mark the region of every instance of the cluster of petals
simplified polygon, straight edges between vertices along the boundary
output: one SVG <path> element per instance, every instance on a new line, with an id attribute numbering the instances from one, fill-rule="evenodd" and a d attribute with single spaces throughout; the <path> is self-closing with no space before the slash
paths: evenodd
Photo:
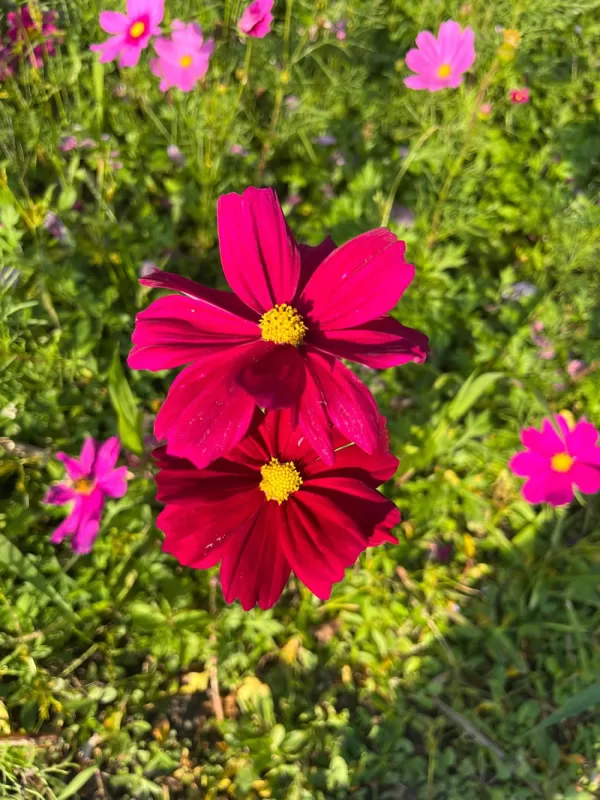
<path id="1" fill-rule="evenodd" d="M 147 47 L 152 37 L 159 35 L 161 31 L 160 27 L 164 14 L 164 0 L 127 0 L 127 12 L 123 13 L 114 11 L 105 11 L 100 14 L 100 24 L 103 30 L 112 35 L 103 43 L 95 44 L 90 47 L 92 51 L 100 53 L 100 62 L 105 63 L 118 59 L 120 67 L 133 67 L 137 65 L 142 51 Z"/>
<path id="2" fill-rule="evenodd" d="M 474 63 L 476 56 L 474 46 L 474 31 L 469 27 L 463 29 L 456 21 L 446 21 L 440 25 L 437 39 L 430 31 L 422 31 L 416 38 L 416 48 L 409 50 L 406 57 L 406 65 L 416 74 L 405 79 L 404 84 L 412 89 L 434 92 L 446 88 L 457 88 L 463 81 L 463 75 Z"/>
<path id="3" fill-rule="evenodd" d="M 60 41 L 56 23 L 58 16 L 56 11 L 40 11 L 36 9 L 32 11 L 28 5 L 7 14 L 7 26 L 6 35 L 8 40 L 6 44 L 0 44 L 0 80 L 12 75 L 14 71 L 14 64 L 23 58 L 27 59 L 34 68 L 41 68 L 45 56 L 53 56 L 56 52 L 55 43 Z"/>
<path id="4" fill-rule="evenodd" d="M 122 497 L 126 492 L 126 479 L 127 467 L 115 468 L 120 449 L 119 440 L 114 437 L 101 444 L 92 438 L 85 439 L 79 459 L 69 456 L 62 452 L 57 453 L 57 458 L 63 462 L 69 479 L 51 486 L 44 499 L 45 503 L 55 505 L 71 504 L 70 513 L 54 532 L 51 539 L 52 543 L 59 543 L 71 536 L 72 547 L 75 553 L 84 554 L 90 552 L 98 532 L 104 503 L 107 497 L 115 498 Z"/>
<path id="5" fill-rule="evenodd" d="M 398 460 L 390 453 L 384 418 L 378 418 L 378 438 L 369 456 L 335 430 L 332 434 L 336 458 L 332 468 L 319 458 L 289 410 L 263 412 L 255 408 L 247 436 L 224 458 L 217 459 L 209 468 L 198 470 L 190 461 L 169 455 L 165 446 L 154 452 L 159 467 L 156 497 L 166 505 L 156 523 L 165 534 L 163 549 L 188 567 L 209 568 L 221 561 L 220 576 L 225 600 L 232 603 L 237 597 L 246 611 L 257 604 L 267 610 L 278 600 L 292 571 L 319 598 L 328 599 L 332 587 L 367 547 L 397 540 L 390 533 L 401 517 L 394 503 L 376 489 L 396 472 Z"/>
<path id="6" fill-rule="evenodd" d="M 513 104 L 525 104 L 529 102 L 530 98 L 530 94 L 528 88 L 524 87 L 511 90 L 510 95 L 510 99 Z"/>
<path id="7" fill-rule="evenodd" d="M 374 229 L 337 248 L 330 238 L 314 248 L 296 243 L 273 190 L 249 188 L 241 195 L 233 193 L 220 197 L 217 212 L 221 260 L 225 277 L 233 292 L 207 288 L 189 279 L 158 270 L 140 280 L 142 284 L 181 293 L 159 298 L 137 316 L 129 367 L 156 371 L 187 365 L 172 384 L 154 425 L 158 440 L 166 440 L 168 454 L 188 459 L 199 468 L 205 467 L 240 443 L 252 422 L 256 406 L 267 410 L 290 407 L 307 441 L 327 465 L 334 462 L 333 428 L 367 453 L 374 453 L 379 439 L 379 413 L 369 389 L 340 361 L 346 359 L 378 369 L 424 360 L 428 350 L 428 337 L 388 316 L 414 277 L 414 267 L 404 261 L 405 244 L 387 229 Z"/>
<path id="8" fill-rule="evenodd" d="M 179 20 L 174 20 L 172 27 L 172 33 L 171 38 L 162 37 L 155 40 L 153 45 L 158 57 L 152 60 L 150 66 L 153 73 L 160 78 L 160 90 L 164 92 L 174 86 L 185 92 L 191 91 L 199 80 L 206 74 L 214 46 L 213 40 L 204 40 L 201 27 L 194 23 L 186 24 Z"/>
<path id="9" fill-rule="evenodd" d="M 594 425 L 582 419 L 571 429 L 562 414 L 554 417 L 558 431 L 548 418 L 544 419 L 541 431 L 531 427 L 521 431 L 521 440 L 526 449 L 516 454 L 510 461 L 510 467 L 514 474 L 528 478 L 523 487 L 522 492 L 525 499 L 532 504 L 547 503 L 558 506 L 568 503 L 574 498 L 574 487 L 584 494 L 594 494 L 600 490 L 600 446 L 598 442 L 599 434 Z"/>
<path id="10" fill-rule="evenodd" d="M 238 27 L 240 31 L 248 36 L 258 38 L 263 38 L 270 32 L 272 23 L 274 18 L 272 12 L 274 0 L 253 0 L 243 13 L 238 23 Z"/>

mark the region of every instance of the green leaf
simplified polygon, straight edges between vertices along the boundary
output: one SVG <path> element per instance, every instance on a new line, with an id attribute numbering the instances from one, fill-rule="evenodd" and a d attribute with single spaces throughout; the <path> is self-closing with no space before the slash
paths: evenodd
<path id="1" fill-rule="evenodd" d="M 157 627 L 166 624 L 167 618 L 158 609 L 143 602 L 135 602 L 130 607 L 129 612 L 134 625 L 144 630 L 154 631 Z"/>
<path id="2" fill-rule="evenodd" d="M 58 199 L 58 211 L 66 211 L 71 209 L 77 199 L 77 190 L 72 186 L 67 186 L 61 192 Z"/>
<path id="3" fill-rule="evenodd" d="M 104 65 L 96 58 L 95 58 L 92 65 L 92 76 L 94 92 L 95 103 L 99 126 L 101 127 L 103 118 L 104 80 Z"/>
<path id="4" fill-rule="evenodd" d="M 596 682 L 574 695 L 560 708 L 545 719 L 533 729 L 535 731 L 540 730 L 586 711 L 594 706 L 600 704 L 600 682 Z"/>
<path id="5" fill-rule="evenodd" d="M 27 581 L 59 607 L 70 617 L 72 621 L 79 622 L 80 618 L 58 592 L 39 571 L 33 562 L 16 547 L 13 543 L 0 533 L 0 563 L 10 568 L 22 579 Z"/>
<path id="6" fill-rule="evenodd" d="M 474 373 L 469 376 L 460 389 L 448 407 L 448 415 L 450 419 L 456 422 L 469 411 L 483 393 L 493 386 L 496 381 L 503 376 L 503 372 L 489 372 L 476 377 Z"/>
<path id="7" fill-rule="evenodd" d="M 74 796 L 78 791 L 84 787 L 92 776 L 96 773 L 98 768 L 96 765 L 92 765 L 76 775 L 73 779 L 58 796 L 56 800 L 66 800 L 69 798 Z"/>
<path id="8" fill-rule="evenodd" d="M 116 350 L 112 360 L 108 375 L 108 390 L 110 399 L 118 418 L 119 437 L 125 447 L 135 453 L 141 453 L 143 449 L 143 432 L 142 428 L 143 416 L 137 408 L 136 399 L 125 377 L 121 364 L 118 350 Z"/>

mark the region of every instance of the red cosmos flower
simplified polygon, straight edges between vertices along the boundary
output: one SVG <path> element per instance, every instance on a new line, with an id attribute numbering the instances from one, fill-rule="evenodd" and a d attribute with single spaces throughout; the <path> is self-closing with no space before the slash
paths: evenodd
<path id="1" fill-rule="evenodd" d="M 316 455 L 300 428 L 294 426 L 293 413 L 288 409 L 265 414 L 256 408 L 248 434 L 225 458 L 218 459 L 207 469 L 199 470 L 189 461 L 167 455 L 165 446 L 154 452 L 159 466 L 157 498 L 167 505 L 158 517 L 157 526 L 166 533 L 163 549 L 186 566 L 206 569 L 221 561 L 220 573 L 224 597 L 229 604 L 237 597 L 246 611 L 257 603 L 263 610 L 271 607 L 279 598 L 292 570 L 318 598 L 328 599 L 333 584 L 343 578 L 345 568 L 352 565 L 366 547 L 397 540 L 389 533 L 400 520 L 399 510 L 375 488 L 393 475 L 399 462 L 390 452 L 384 418 L 378 418 L 378 440 L 369 456 L 334 430 L 332 436 L 336 454 L 335 467 L 329 467 Z"/>
<path id="2" fill-rule="evenodd" d="M 288 227 L 273 190 L 249 188 L 242 194 L 222 195 L 217 208 L 221 258 L 225 276 L 234 293 L 206 288 L 186 278 L 158 270 L 140 281 L 145 285 L 177 291 L 184 295 L 161 297 L 138 315 L 128 364 L 135 369 L 160 370 L 190 364 L 175 380 L 156 419 L 155 435 L 165 440 L 170 454 L 190 459 L 199 469 L 228 452 L 247 433 L 256 405 L 266 409 L 292 407 L 307 440 L 329 465 L 334 461 L 331 425 L 370 454 L 376 449 L 379 431 L 379 415 L 371 393 L 339 359 L 344 358 L 380 369 L 426 358 L 428 337 L 387 316 L 413 279 L 414 267 L 404 261 L 405 244 L 387 229 L 378 229 L 364 234 L 337 248 L 330 238 L 315 248 L 297 244 Z"/>

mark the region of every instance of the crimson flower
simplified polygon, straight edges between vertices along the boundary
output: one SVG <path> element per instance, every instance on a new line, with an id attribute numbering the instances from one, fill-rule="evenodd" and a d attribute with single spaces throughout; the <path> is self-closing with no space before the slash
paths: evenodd
<path id="1" fill-rule="evenodd" d="M 319 598 L 328 599 L 333 583 L 342 580 L 345 568 L 352 565 L 367 547 L 397 540 L 389 533 L 400 520 L 398 508 L 376 488 L 395 473 L 399 461 L 390 453 L 384 417 L 378 418 L 378 438 L 370 456 L 333 430 L 332 437 L 336 455 L 335 466 L 330 468 L 317 456 L 288 409 L 264 413 L 255 408 L 249 433 L 225 458 L 218 459 L 208 468 L 199 470 L 189 461 L 168 455 L 164 446 L 153 453 L 159 465 L 157 498 L 167 505 L 158 517 L 157 526 L 167 535 L 162 548 L 188 567 L 209 568 L 221 561 L 220 576 L 225 599 L 229 604 L 237 597 L 246 611 L 258 603 L 263 610 L 271 607 L 280 597 L 291 571 Z"/>
<path id="2" fill-rule="evenodd" d="M 232 193 L 219 198 L 218 219 L 221 258 L 225 276 L 234 293 L 207 288 L 191 280 L 158 270 L 141 279 L 143 285 L 178 291 L 181 295 L 161 297 L 138 315 L 128 362 L 133 369 L 161 370 L 189 364 L 176 378 L 156 419 L 155 435 L 166 440 L 169 454 L 189 459 L 200 469 L 225 454 L 243 438 L 253 418 L 255 406 L 267 409 L 291 407 L 308 442 L 329 465 L 335 460 L 331 425 L 369 454 L 376 449 L 379 433 L 379 415 L 372 394 L 339 359 L 344 358 L 379 369 L 426 359 L 428 337 L 388 316 L 414 277 L 414 267 L 404 261 L 405 244 L 386 228 L 367 232 L 337 248 L 330 238 L 315 247 L 296 244 L 273 190 L 248 188 L 242 196 Z"/>

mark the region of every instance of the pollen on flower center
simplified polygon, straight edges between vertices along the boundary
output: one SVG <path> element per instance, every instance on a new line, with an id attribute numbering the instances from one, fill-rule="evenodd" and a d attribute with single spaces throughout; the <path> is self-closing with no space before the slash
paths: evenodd
<path id="1" fill-rule="evenodd" d="M 574 462 L 574 459 L 566 453 L 560 453 L 553 456 L 551 461 L 551 465 L 552 469 L 558 472 L 563 473 L 568 472 Z"/>
<path id="2" fill-rule="evenodd" d="M 74 490 L 80 494 L 87 495 L 91 494 L 94 488 L 94 482 L 89 479 L 82 478 L 74 481 Z"/>
<path id="3" fill-rule="evenodd" d="M 262 339 L 280 344 L 289 344 L 296 346 L 301 344 L 308 330 L 300 314 L 290 305 L 285 303 L 276 305 L 261 316 L 259 323 L 262 333 Z"/>
<path id="4" fill-rule="evenodd" d="M 302 479 L 293 462 L 280 463 L 277 458 L 272 457 L 270 461 L 261 468 L 261 474 L 263 478 L 259 486 L 266 496 L 267 500 L 275 500 L 279 505 L 288 499 L 290 495 L 298 490 L 303 483 Z"/>
<path id="5" fill-rule="evenodd" d="M 138 20 L 138 21 L 134 23 L 131 27 L 129 31 L 130 36 L 135 39 L 139 38 L 145 33 L 146 27 L 144 22 Z"/>
<path id="6" fill-rule="evenodd" d="M 451 66 L 447 64 L 444 64 L 439 67 L 438 72 L 438 77 L 441 78 L 448 78 L 451 73 Z"/>
<path id="7" fill-rule="evenodd" d="M 181 57 L 179 62 L 181 67 L 187 68 L 191 65 L 193 60 L 191 55 L 187 54 Z"/>

